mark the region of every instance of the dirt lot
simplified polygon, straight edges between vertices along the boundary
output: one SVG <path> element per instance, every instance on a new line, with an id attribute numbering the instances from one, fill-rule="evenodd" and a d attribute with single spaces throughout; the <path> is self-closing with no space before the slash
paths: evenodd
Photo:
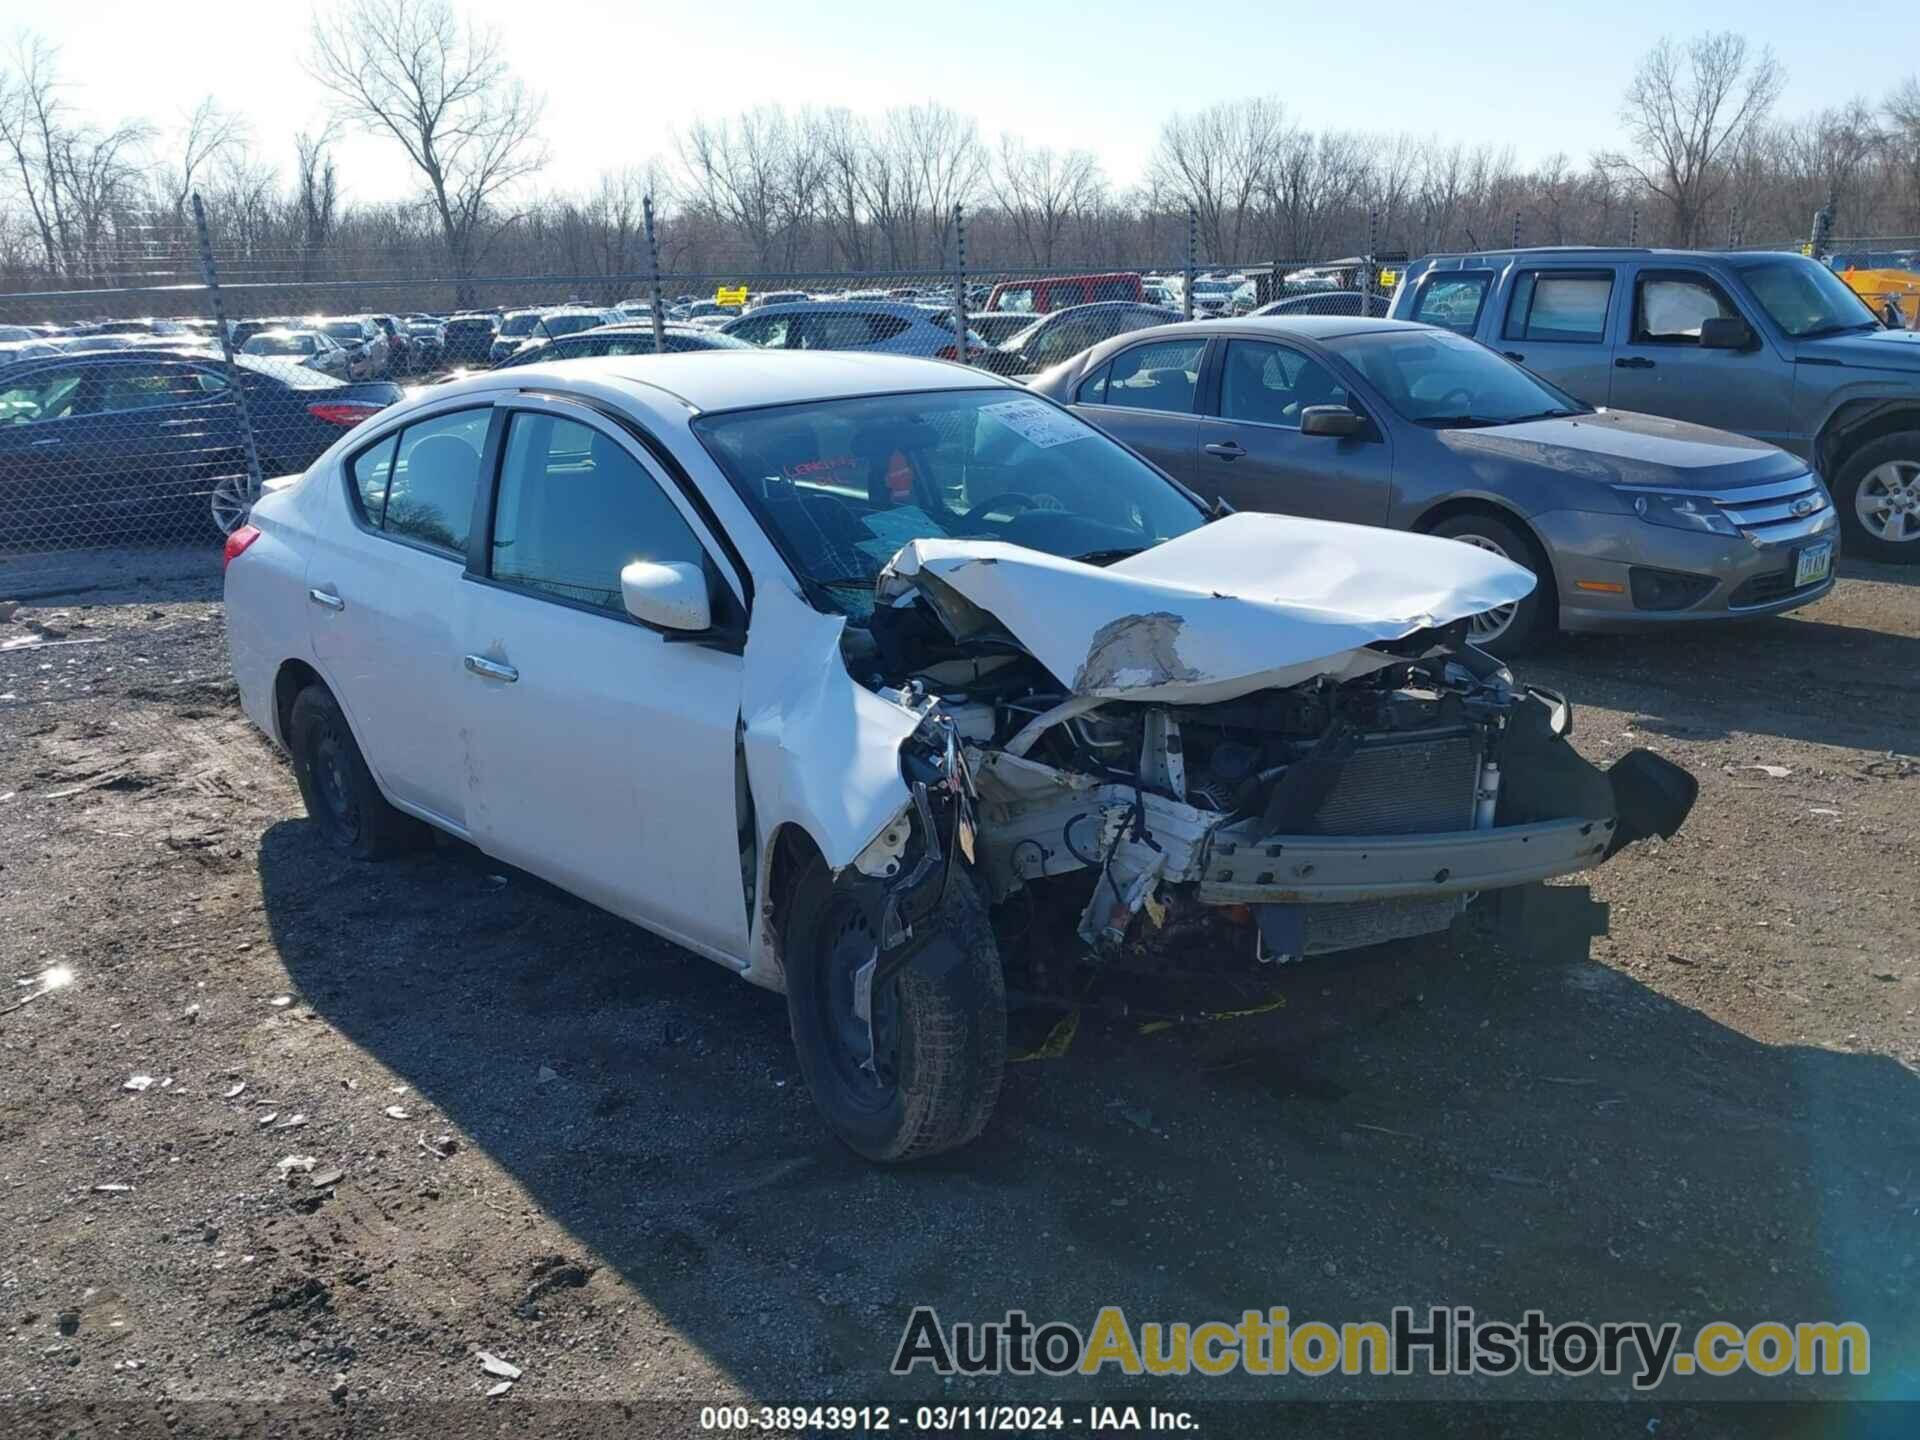
<path id="1" fill-rule="evenodd" d="M 33 602 L 0 632 L 0 1234 L 0 1401 L 75 1402 L 190 1421 L 197 1401 L 277 1402 L 323 1418 L 486 1395 L 481 1349 L 525 1372 L 470 1428 L 528 1425 L 541 1400 L 625 1401 L 623 1434 L 694 1430 L 668 1402 L 1207 1401 L 1421 1397 L 1479 1404 L 1571 1395 L 1627 1402 L 1557 1415 L 1552 1433 L 1745 1433 L 1788 1425 L 1781 1406 L 1741 1420 L 1683 1402 L 1738 1396 L 1920 1396 L 1920 1022 L 1920 762 L 1920 580 L 1856 565 L 1832 597 L 1794 619 L 1682 637 L 1572 642 L 1526 671 L 1574 697 L 1580 748 L 1599 760 L 1648 744 L 1700 776 L 1702 799 L 1681 836 L 1630 851 L 1593 879 L 1611 934 L 1470 942 L 1453 958 L 1390 949 L 1284 969 L 1263 985 L 1154 1003 L 1267 1013 L 1141 1033 L 1140 1020 L 1090 1007 L 1064 1056 L 1013 1065 L 997 1123 L 974 1149 L 904 1173 L 869 1169 L 827 1139 L 796 1076 L 781 1000 L 459 846 L 382 867 L 347 864 L 315 844 L 286 764 L 242 719 L 227 675 L 217 582 L 197 562 L 121 588 Z M 1873 1330 L 1872 1379 L 1671 1380 L 1652 1403 L 1618 1380 L 1283 1378 L 1169 1382 L 898 1382 L 885 1371 L 911 1306 L 926 1302 L 948 1320 L 998 1318 L 1009 1306 L 1086 1325 L 1105 1302 L 1140 1318 L 1205 1319 L 1285 1303 L 1297 1318 L 1375 1319 L 1397 1304 L 1470 1303 L 1483 1314 L 1664 1320 L 1857 1318 Z M 1243 1410 L 1210 1433 L 1269 1433 Z M 64 989 L 19 984 L 70 966 Z M 1030 1046 L 1052 1017 L 1019 1022 Z"/>

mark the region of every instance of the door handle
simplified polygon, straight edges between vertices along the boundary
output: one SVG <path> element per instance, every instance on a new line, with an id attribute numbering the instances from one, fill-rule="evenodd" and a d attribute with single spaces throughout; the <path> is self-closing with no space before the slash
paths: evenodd
<path id="1" fill-rule="evenodd" d="M 1523 363 L 1525 358 L 1524 354 L 1520 352 L 1508 351 L 1503 351 L 1502 353 L 1505 358 L 1517 363 Z"/>
<path id="2" fill-rule="evenodd" d="M 1629 369 L 1650 369 L 1655 368 L 1655 362 L 1649 358 L 1635 356 L 1616 358 L 1613 363 L 1616 368 Z"/>
<path id="3" fill-rule="evenodd" d="M 33 440 L 30 444 L 34 447 L 41 447 L 58 446 L 64 442 L 58 437 L 48 437 Z"/>
<path id="4" fill-rule="evenodd" d="M 1206 443 L 1204 447 L 1206 452 L 1215 456 L 1229 461 L 1239 458 L 1247 453 L 1236 441 Z"/>
<path id="5" fill-rule="evenodd" d="M 329 591 L 318 588 L 310 588 L 309 593 L 309 598 L 311 602 L 333 611 L 342 611 L 345 607 L 345 602 L 343 598 Z"/>
<path id="6" fill-rule="evenodd" d="M 517 669 L 509 665 L 491 660 L 479 655 L 469 654 L 464 657 L 465 668 L 470 672 L 481 677 L 509 683 L 517 682 L 519 675 Z"/>

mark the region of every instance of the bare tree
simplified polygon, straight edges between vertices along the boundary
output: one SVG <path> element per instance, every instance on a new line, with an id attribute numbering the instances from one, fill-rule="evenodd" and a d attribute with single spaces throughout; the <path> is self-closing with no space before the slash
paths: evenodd
<path id="1" fill-rule="evenodd" d="M 302 278 L 312 278 L 320 255 L 332 244 L 339 200 L 336 172 L 332 154 L 333 127 L 329 124 L 316 133 L 303 131 L 296 134 L 296 201 L 299 219 Z"/>
<path id="2" fill-rule="evenodd" d="M 238 149 L 247 138 L 248 128 L 243 119 L 221 109 L 212 97 L 207 97 L 186 117 L 172 147 L 174 158 L 160 170 L 160 183 L 164 186 L 168 206 L 177 224 L 184 224 L 185 209 L 196 183 L 210 166 Z"/>
<path id="3" fill-rule="evenodd" d="M 1609 159 L 1669 207 L 1673 242 L 1686 247 L 1701 242 L 1708 210 L 1726 180 L 1726 160 L 1768 115 L 1784 83 L 1784 73 L 1769 48 L 1754 52 L 1745 37 L 1731 31 L 1698 36 L 1681 46 L 1665 38 L 1642 57 L 1627 90 L 1621 114 L 1635 153 Z"/>
<path id="4" fill-rule="evenodd" d="M 539 169 L 547 156 L 537 133 L 544 105 L 510 73 L 497 33 L 458 22 L 448 0 L 354 0 L 314 14 L 308 65 L 311 74 L 335 96 L 338 118 L 368 132 L 394 137 L 420 174 L 441 228 L 449 262 L 461 286 L 460 304 L 472 303 L 467 281 L 486 245 L 495 202 L 505 189 Z"/>
<path id="5" fill-rule="evenodd" d="M 1215 262 L 1239 260 L 1243 243 L 1249 240 L 1257 197 L 1271 189 L 1274 168 L 1291 129 L 1282 104 L 1271 97 L 1224 102 L 1192 116 L 1175 115 L 1163 124 L 1150 172 L 1155 183 L 1197 212 L 1201 244 Z"/>
<path id="6" fill-rule="evenodd" d="M 992 178 L 993 196 L 1035 265 L 1051 265 L 1069 221 L 1088 212 L 1102 197 L 1106 186 L 1097 161 L 1088 151 L 1074 150 L 1061 155 L 1049 147 L 1030 147 L 1016 135 L 1003 133 Z"/>

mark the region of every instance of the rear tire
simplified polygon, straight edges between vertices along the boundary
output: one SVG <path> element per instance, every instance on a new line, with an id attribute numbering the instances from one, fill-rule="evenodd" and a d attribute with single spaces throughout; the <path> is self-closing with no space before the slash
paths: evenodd
<path id="1" fill-rule="evenodd" d="M 1850 453 L 1840 467 L 1832 491 L 1847 551 L 1874 561 L 1908 564 L 1920 563 L 1920 431 L 1901 431 L 1872 440 Z"/>
<path id="2" fill-rule="evenodd" d="M 289 740 L 295 772 L 308 813 L 330 845 L 360 859 L 373 860 L 419 847 L 430 838 L 430 829 L 422 822 L 395 809 L 380 792 L 334 696 L 322 685 L 310 685 L 298 694 L 290 711 Z"/>
<path id="3" fill-rule="evenodd" d="M 1511 659 L 1538 650 L 1552 635 L 1554 615 L 1551 572 L 1540 560 L 1536 545 L 1510 523 L 1486 512 L 1455 515 L 1437 525 L 1430 533 L 1438 537 L 1458 540 L 1506 558 L 1534 573 L 1538 582 L 1526 598 L 1514 605 L 1497 630 L 1483 631 L 1481 617 L 1475 617 L 1472 643 L 1502 659 Z M 1493 611 L 1488 616 L 1500 616 L 1503 611 Z"/>
<path id="4" fill-rule="evenodd" d="M 936 933 L 900 972 L 871 995 L 872 1032 L 851 1014 L 851 976 L 878 952 L 874 938 L 848 886 L 835 882 L 823 861 L 815 857 L 798 879 L 782 935 L 789 1014 L 798 1063 L 817 1107 L 832 1132 L 852 1150 L 870 1160 L 897 1164 L 967 1144 L 984 1130 L 998 1099 L 1006 1058 L 1006 1008 L 1003 970 L 985 909 L 970 879 L 956 868 L 943 909 L 931 924 Z"/>

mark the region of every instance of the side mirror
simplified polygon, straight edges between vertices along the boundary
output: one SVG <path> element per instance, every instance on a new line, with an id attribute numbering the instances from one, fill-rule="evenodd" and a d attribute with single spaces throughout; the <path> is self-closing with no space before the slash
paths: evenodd
<path id="1" fill-rule="evenodd" d="M 1753 330 L 1743 317 L 1734 316 L 1707 318 L 1702 323 L 1698 344 L 1703 349 L 1743 350 L 1751 347 L 1755 340 Z"/>
<path id="2" fill-rule="evenodd" d="M 620 574 L 623 603 L 630 616 L 647 625 L 669 631 L 696 632 L 710 630 L 712 621 L 707 578 L 701 567 L 690 563 L 635 561 L 624 567 Z"/>
<path id="3" fill-rule="evenodd" d="M 1364 418 L 1347 407 L 1334 405 L 1313 405 L 1301 410 L 1301 431 L 1302 435 L 1345 438 L 1358 434 L 1366 427 Z"/>

